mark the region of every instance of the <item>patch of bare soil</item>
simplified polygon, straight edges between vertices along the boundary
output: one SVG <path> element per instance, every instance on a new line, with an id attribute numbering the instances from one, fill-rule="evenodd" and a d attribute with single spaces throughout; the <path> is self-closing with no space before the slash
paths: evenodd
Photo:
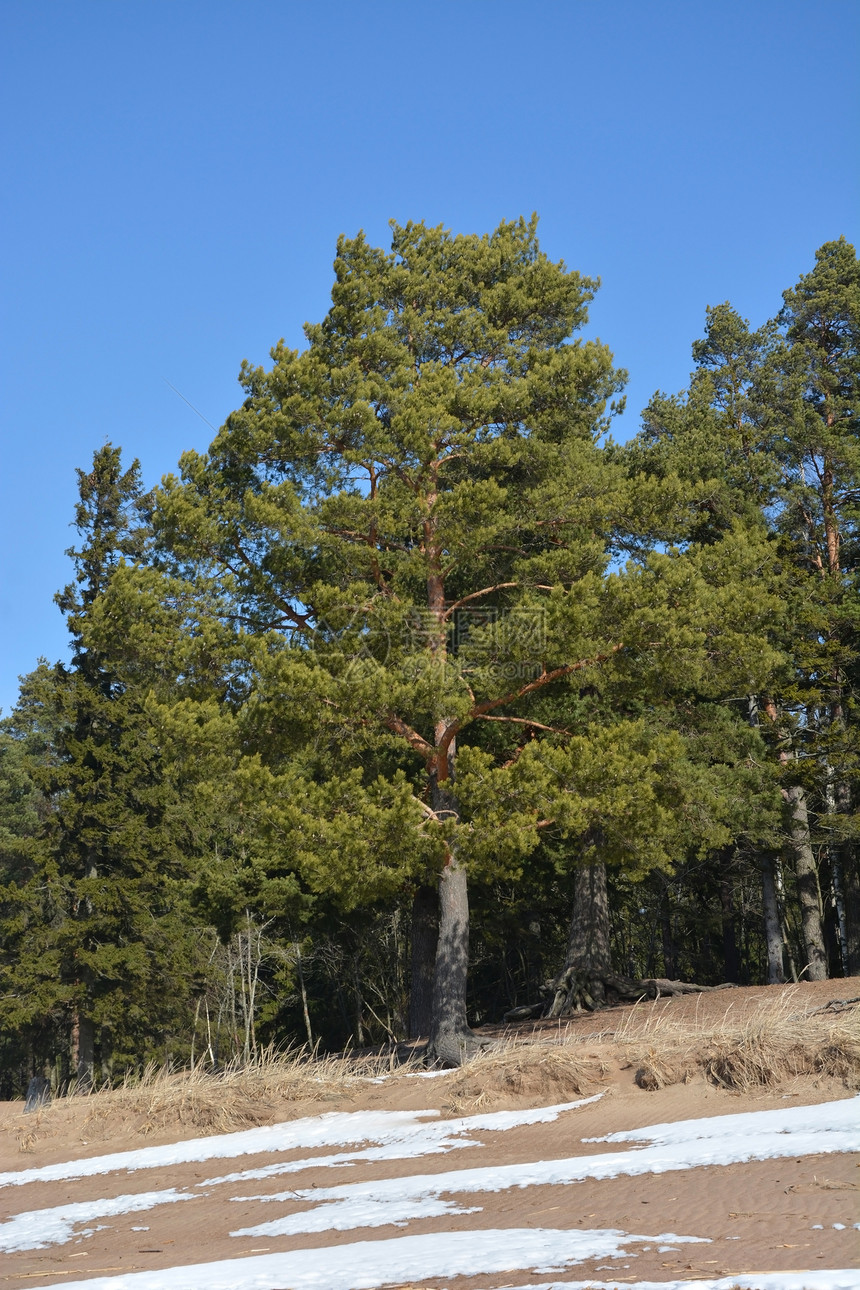
<path id="1" fill-rule="evenodd" d="M 618 1229 L 644 1237 L 627 1256 L 578 1264 L 564 1275 L 571 1280 L 666 1280 L 770 1270 L 860 1267 L 860 1171 L 856 1158 L 835 1154 L 697 1168 L 673 1172 L 449 1197 L 480 1212 L 411 1220 L 406 1228 L 380 1227 L 261 1239 L 230 1237 L 231 1231 L 308 1208 L 307 1200 L 260 1202 L 260 1194 L 593 1154 L 631 1148 L 583 1141 L 655 1123 L 803 1105 L 849 1097 L 860 1085 L 860 1005 L 840 1003 L 860 996 L 860 979 L 781 987 L 742 989 L 642 1003 L 556 1022 L 482 1031 L 498 1045 L 457 1071 L 426 1080 L 385 1060 L 273 1061 L 223 1077 L 154 1073 L 120 1090 L 64 1100 L 27 1115 L 19 1102 L 0 1105 L 0 1171 L 13 1171 L 333 1111 L 437 1109 L 445 1117 L 560 1103 L 603 1091 L 600 1100 L 567 1112 L 551 1123 L 474 1133 L 481 1146 L 414 1159 L 359 1162 L 344 1170 L 314 1166 L 311 1151 L 262 1155 L 3 1188 L 1 1216 L 144 1191 L 187 1188 L 193 1199 L 79 1224 L 65 1243 L 5 1254 L 0 1283 L 14 1290 L 115 1273 L 387 1238 L 408 1234 L 492 1228 Z M 292 1158 L 309 1160 L 302 1172 L 203 1188 L 206 1178 Z M 524 1274 L 445 1278 L 447 1290 L 483 1290 L 545 1278 Z M 707 1242 L 660 1250 L 665 1232 L 707 1238 Z M 81 1226 L 98 1228 L 84 1239 Z"/>

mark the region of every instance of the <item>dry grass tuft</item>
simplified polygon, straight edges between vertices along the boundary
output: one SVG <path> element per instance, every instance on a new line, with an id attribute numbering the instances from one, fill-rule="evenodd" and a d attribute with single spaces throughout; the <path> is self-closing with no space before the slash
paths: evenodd
<path id="1" fill-rule="evenodd" d="M 860 1002 L 834 1009 L 802 1010 L 797 991 L 786 990 L 745 1012 L 730 1005 L 716 1023 L 697 1013 L 675 1015 L 663 1005 L 644 1003 L 619 1013 L 616 1029 L 584 1035 L 574 1027 L 511 1037 L 478 1054 L 443 1081 L 448 1112 L 458 1114 L 505 1102 L 540 1103 L 572 1100 L 607 1084 L 613 1070 L 632 1069 L 637 1086 L 650 1091 L 702 1077 L 727 1090 L 746 1091 L 773 1087 L 794 1077 L 837 1079 L 850 1089 L 860 1088 Z M 194 1134 L 225 1132 L 319 1111 L 321 1103 L 349 1104 L 367 1091 L 369 1079 L 416 1070 L 417 1058 L 403 1064 L 395 1054 L 372 1057 L 352 1054 L 324 1057 L 302 1050 L 279 1054 L 269 1052 L 253 1063 L 215 1073 L 201 1066 L 182 1071 L 149 1067 L 117 1088 L 66 1097 L 8 1123 L 19 1153 L 31 1154 L 45 1139 L 60 1135 L 88 1142 L 168 1133 L 178 1128 Z"/>
<path id="2" fill-rule="evenodd" d="M 616 1030 L 584 1038 L 571 1031 L 498 1045 L 468 1061 L 447 1086 L 452 1095 L 452 1110 L 472 1109 L 498 1097 L 575 1097 L 602 1082 L 613 1065 L 634 1069 L 636 1085 L 650 1091 L 702 1077 L 727 1090 L 740 1092 L 772 1087 L 798 1076 L 839 1078 L 848 1088 L 860 1088 L 860 1006 L 799 1011 L 798 990 L 787 990 L 743 1014 L 735 1014 L 731 1003 L 717 1023 L 688 1015 L 678 1018 L 664 1007 L 657 1008 L 649 1001 L 627 1011 Z"/>
<path id="3" fill-rule="evenodd" d="M 458 1110 L 468 1106 L 475 1107 L 500 1098 L 519 1097 L 560 1100 L 579 1096 L 604 1080 L 608 1069 L 606 1063 L 598 1057 L 578 1051 L 575 1041 L 561 1042 L 553 1040 L 526 1044 L 503 1044 L 477 1054 L 454 1074 L 446 1086 Z"/>
<path id="4" fill-rule="evenodd" d="M 856 1007 L 853 1014 L 843 1015 L 841 1022 L 830 1027 L 827 1041 L 819 1051 L 816 1060 L 818 1070 L 841 1080 L 851 1089 L 860 1089 L 860 1007 Z"/>
<path id="5" fill-rule="evenodd" d="M 391 1071 L 390 1059 L 316 1055 L 300 1050 L 279 1054 L 269 1052 L 249 1064 L 215 1072 L 200 1065 L 183 1071 L 149 1065 L 141 1073 L 128 1075 L 121 1086 L 65 1096 L 27 1117 L 26 1128 L 18 1131 L 19 1150 L 29 1152 L 37 1142 L 71 1127 L 83 1141 L 105 1140 L 130 1133 L 146 1137 L 178 1126 L 204 1134 L 226 1132 L 287 1119 L 293 1103 L 296 1114 L 305 1114 L 308 1104 L 348 1101 L 372 1077 Z"/>
<path id="6" fill-rule="evenodd" d="M 639 1087 L 648 1091 L 653 1091 L 682 1082 L 689 1082 L 696 1072 L 695 1064 L 687 1054 L 668 1056 L 650 1049 L 635 1072 L 634 1081 Z"/>
<path id="7" fill-rule="evenodd" d="M 370 1077 L 389 1072 L 392 1063 L 386 1058 L 354 1058 L 348 1056 L 320 1056 L 302 1049 L 284 1053 L 266 1052 L 254 1061 L 215 1073 L 203 1067 L 177 1071 L 149 1066 L 139 1076 L 126 1079 L 121 1087 L 88 1096 L 92 1106 L 87 1123 L 106 1117 L 137 1121 L 137 1131 L 146 1134 L 177 1123 L 212 1133 L 270 1123 L 276 1115 L 283 1118 L 285 1103 L 329 1102 L 346 1100 Z"/>
<path id="8" fill-rule="evenodd" d="M 640 1088 L 655 1089 L 690 1079 L 699 1072 L 717 1086 L 740 1092 L 777 1085 L 796 1076 L 826 1075 L 841 1079 L 848 1087 L 860 1087 L 860 1006 L 839 1013 L 837 1022 L 831 1012 L 796 1012 L 796 992 L 791 991 L 763 1004 L 743 1018 L 733 1018 L 731 1005 L 718 1025 L 676 1022 L 666 1012 L 656 1015 L 634 1009 L 615 1038 L 627 1048 L 628 1060 L 638 1067 L 635 1078 Z"/>

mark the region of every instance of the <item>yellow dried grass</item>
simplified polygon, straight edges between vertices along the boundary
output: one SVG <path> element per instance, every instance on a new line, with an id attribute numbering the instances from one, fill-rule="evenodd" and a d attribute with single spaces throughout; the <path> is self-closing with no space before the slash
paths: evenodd
<path id="1" fill-rule="evenodd" d="M 826 1075 L 842 1080 L 849 1087 L 860 1087 L 860 1005 L 837 1014 L 817 1010 L 798 1012 L 796 991 L 788 991 L 772 1001 L 768 999 L 744 1016 L 734 1016 L 731 1004 L 718 1024 L 673 1020 L 671 1015 L 632 1011 L 614 1038 L 626 1048 L 631 1062 L 637 1066 L 636 1082 L 648 1090 L 688 1080 L 698 1073 L 720 1087 L 741 1092 L 775 1085 L 801 1075 Z"/>
<path id="2" fill-rule="evenodd" d="M 860 1088 L 860 1004 L 835 1013 L 824 1010 L 801 1011 L 796 991 L 785 991 L 744 1014 L 734 1012 L 731 1003 L 717 1023 L 696 1016 L 674 1019 L 670 1010 L 646 1002 L 618 1015 L 617 1029 L 584 1035 L 574 1027 L 513 1037 L 477 1054 L 443 1081 L 448 1110 L 457 1113 L 510 1100 L 539 1102 L 571 1100 L 606 1084 L 613 1068 L 634 1069 L 636 1084 L 651 1091 L 700 1077 L 733 1092 L 769 1088 L 798 1076 L 835 1078 L 850 1088 Z M 321 1103 L 350 1102 L 367 1089 L 367 1079 L 418 1069 L 418 1059 L 400 1064 L 394 1054 L 372 1057 L 350 1054 L 329 1057 L 299 1049 L 285 1053 L 268 1052 L 249 1064 L 215 1073 L 201 1066 L 186 1071 L 149 1066 L 116 1088 L 68 1096 L 24 1118 L 14 1129 L 20 1151 L 31 1152 L 36 1141 L 70 1130 L 85 1140 L 103 1140 L 130 1133 L 146 1136 L 181 1128 L 202 1133 L 224 1132 L 310 1112 Z"/>
<path id="3" fill-rule="evenodd" d="M 199 1065 L 187 1070 L 151 1065 L 127 1075 L 120 1086 L 96 1089 L 83 1093 L 74 1091 L 26 1117 L 26 1141 L 19 1131 L 19 1150 L 30 1151 L 34 1142 L 73 1126 L 83 1140 L 104 1140 L 128 1132 L 146 1136 L 179 1126 L 203 1133 L 219 1133 L 289 1118 L 292 1103 L 296 1114 L 306 1113 L 308 1105 L 348 1101 L 371 1078 L 390 1071 L 393 1063 L 388 1057 L 322 1056 L 302 1049 L 283 1053 L 267 1052 L 251 1062 L 216 1072 Z"/>
<path id="4" fill-rule="evenodd" d="M 603 1080 L 609 1068 L 599 1056 L 581 1051 L 581 1046 L 571 1041 L 544 1041 L 528 1043 L 504 1042 L 477 1054 L 463 1065 L 447 1082 L 446 1089 L 457 1109 L 476 1107 L 501 1098 L 562 1099 L 579 1096 Z"/>
<path id="5" fill-rule="evenodd" d="M 89 1119 L 118 1115 L 140 1121 L 142 1133 L 178 1123 L 211 1132 L 259 1125 L 284 1116 L 285 1105 L 348 1100 L 370 1078 L 391 1072 L 391 1057 L 365 1057 L 346 1055 L 321 1055 L 300 1049 L 284 1052 L 267 1051 L 254 1060 L 216 1073 L 200 1065 L 190 1070 L 172 1070 L 150 1066 L 138 1075 L 127 1078 L 120 1087 L 87 1096 L 93 1107 Z"/>
<path id="6" fill-rule="evenodd" d="M 798 1076 L 833 1077 L 851 1088 L 860 1088 L 860 1005 L 835 1013 L 825 1009 L 801 1010 L 798 990 L 789 990 L 762 1001 L 750 1011 L 736 1013 L 731 1002 L 717 1022 L 687 1015 L 678 1019 L 664 1006 L 658 1009 L 649 1000 L 625 1012 L 616 1030 L 583 1036 L 573 1028 L 500 1045 L 466 1062 L 448 1086 L 459 1110 L 462 1103 L 476 1105 L 499 1096 L 577 1096 L 604 1081 L 612 1064 L 635 1069 L 634 1080 L 642 1089 L 655 1090 L 701 1077 L 720 1087 L 739 1092 L 772 1087 Z"/>

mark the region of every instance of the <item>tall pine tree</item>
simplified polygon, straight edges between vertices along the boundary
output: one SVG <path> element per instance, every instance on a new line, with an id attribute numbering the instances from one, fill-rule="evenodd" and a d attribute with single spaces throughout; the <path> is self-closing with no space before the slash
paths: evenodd
<path id="1" fill-rule="evenodd" d="M 129 683 L 123 672 L 123 638 L 92 643 L 90 622 L 118 567 L 142 557 L 146 534 L 137 514 L 141 490 L 138 462 L 123 472 L 119 449 L 107 444 L 94 454 L 91 471 L 78 470 L 79 496 L 74 521 L 82 543 L 68 552 L 75 564 L 75 579 L 55 598 L 66 617 L 72 641 L 72 666 L 60 664 L 40 677 L 43 707 L 51 712 L 56 734 L 56 752 L 41 777 L 54 806 L 46 827 L 40 883 L 50 895 L 52 917 L 35 930 L 54 983 L 53 1009 L 67 1021 L 72 1069 L 81 1087 L 92 1084 L 98 1062 L 106 1075 L 115 1061 L 122 1064 L 159 1052 L 170 1017 L 183 995 L 181 913 L 173 880 L 182 872 L 171 818 L 174 801 L 158 728 L 147 708 L 146 691 Z"/>
<path id="2" fill-rule="evenodd" d="M 277 345 L 272 370 L 243 368 L 246 402 L 228 421 L 206 456 L 186 455 L 182 481 L 169 480 L 159 502 L 161 536 L 179 559 L 219 566 L 237 618 L 252 635 L 253 690 L 243 713 L 249 755 L 236 777 L 269 823 L 263 869 L 298 872 L 303 882 L 354 903 L 419 883 L 415 916 L 429 916 L 421 888 L 436 871 L 439 896 L 430 1053 L 455 1063 L 473 1042 L 465 1016 L 468 929 L 467 873 L 516 876 L 546 827 L 580 840 L 598 823 L 605 855 L 636 868 L 663 862 L 672 821 L 656 786 L 678 741 L 648 726 L 635 702 L 610 722 L 590 726 L 582 697 L 617 680 L 618 690 L 659 686 L 660 667 L 692 676 L 707 663 L 709 637 L 724 632 L 726 657 L 755 617 L 739 582 L 734 598 L 712 594 L 709 570 L 677 550 L 611 571 L 618 532 L 635 526 L 654 498 L 643 481 L 634 500 L 625 471 L 598 446 L 621 378 L 605 345 L 574 339 L 596 285 L 541 253 L 534 222 L 518 221 L 479 238 L 413 225 L 394 227 L 391 253 L 371 247 L 362 236 L 339 241 L 331 309 L 322 324 L 306 327 L 308 346 L 301 354 Z"/>

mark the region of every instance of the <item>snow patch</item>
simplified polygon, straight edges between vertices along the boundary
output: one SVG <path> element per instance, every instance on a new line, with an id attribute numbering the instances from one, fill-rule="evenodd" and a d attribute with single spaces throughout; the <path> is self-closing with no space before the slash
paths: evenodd
<path id="1" fill-rule="evenodd" d="M 267 1203 L 300 1202 L 315 1208 L 233 1231 L 234 1236 L 292 1235 L 360 1225 L 356 1220 L 364 1213 L 373 1215 L 373 1225 L 400 1221 L 410 1208 L 449 1194 L 462 1196 L 547 1185 L 566 1185 L 587 1179 L 606 1179 L 793 1156 L 860 1150 L 860 1121 L 857 1114 L 858 1098 L 777 1112 L 780 1128 L 776 1131 L 770 1112 L 723 1116 L 654 1126 L 593 1141 L 641 1140 L 653 1135 L 657 1143 L 631 1151 L 475 1168 L 277 1192 L 232 1198 Z M 384 1219 L 386 1207 L 399 1218 Z"/>
<path id="2" fill-rule="evenodd" d="M 65 1290 L 281 1290 L 287 1285 L 293 1290 L 376 1290 L 380 1287 L 430 1279 L 500 1273 L 531 1269 L 539 1273 L 552 1273 L 588 1259 L 623 1256 L 625 1245 L 654 1238 L 629 1236 L 617 1231 L 585 1231 L 529 1228 L 435 1233 L 273 1254 L 65 1283 Z M 823 1290 L 844 1290 L 839 1286 L 828 1286 Z"/>
<path id="3" fill-rule="evenodd" d="M 723 1139 L 733 1136 L 772 1134 L 829 1133 L 857 1127 L 860 1122 L 860 1098 L 855 1096 L 835 1102 L 827 1102 L 810 1106 L 796 1106 L 767 1111 L 757 1111 L 655 1124 L 636 1129 L 616 1132 L 602 1137 L 584 1138 L 585 1143 L 647 1142 L 653 1144 L 682 1145 L 693 1140 Z"/>
<path id="4" fill-rule="evenodd" d="M 857 1269 L 818 1270 L 802 1272 L 764 1272 L 749 1274 L 736 1274 L 715 1279 L 657 1281 L 574 1281 L 531 1283 L 514 1287 L 506 1285 L 505 1290 L 858 1290 L 860 1275 Z"/>
<path id="5" fill-rule="evenodd" d="M 63 1243 L 70 1239 L 76 1226 L 96 1219 L 149 1209 L 159 1205 L 197 1198 L 190 1194 L 171 1189 L 160 1191 L 123 1195 L 114 1198 L 75 1203 L 21 1213 L 0 1224 L 0 1249 L 9 1252 L 44 1248 L 49 1245 Z M 91 1228 L 77 1234 L 87 1237 L 100 1228 Z"/>
<path id="6" fill-rule="evenodd" d="M 487 1113 L 417 1125 L 407 1129 L 400 1138 L 392 1137 L 386 1144 L 356 1151 L 276 1163 L 254 1169 L 239 1171 L 205 1180 L 204 1186 L 257 1180 L 288 1173 L 301 1172 L 309 1168 L 332 1167 L 350 1167 L 356 1163 L 416 1158 L 481 1145 L 478 1141 L 465 1135 L 479 1131 L 500 1131 L 531 1124 L 552 1122 L 563 1112 L 598 1101 L 603 1092 L 594 1096 L 571 1103 L 523 1111 Z"/>
<path id="7" fill-rule="evenodd" d="M 421 1154 L 421 1139 L 429 1129 L 429 1139 L 435 1147 L 440 1137 L 478 1130 L 502 1130 L 521 1125 L 551 1122 L 563 1113 L 597 1100 L 598 1096 L 532 1110 L 483 1114 L 426 1125 L 424 1119 L 440 1116 L 438 1110 L 333 1112 L 274 1125 L 140 1149 L 0 1174 L 0 1187 L 95 1176 L 121 1170 L 131 1171 L 254 1154 L 263 1154 L 374 1142 L 381 1145 L 410 1143 L 409 1155 Z"/>

